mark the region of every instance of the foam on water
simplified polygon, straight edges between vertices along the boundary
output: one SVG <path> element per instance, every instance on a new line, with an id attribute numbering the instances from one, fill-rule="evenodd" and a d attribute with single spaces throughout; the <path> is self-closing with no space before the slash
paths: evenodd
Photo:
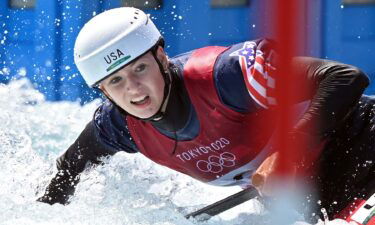
<path id="1" fill-rule="evenodd" d="M 0 224 L 18 225 L 51 224 L 104 225 L 136 224 L 177 225 L 202 224 L 228 225 L 241 224 L 276 224 L 270 220 L 267 211 L 259 201 L 252 200 L 211 219 L 205 223 L 185 219 L 183 215 L 241 190 L 237 187 L 217 187 L 209 186 L 156 164 L 138 154 L 119 153 L 112 157 L 104 159 L 107 163 L 84 172 L 70 205 L 64 206 L 57 204 L 52 206 L 34 201 L 38 196 L 42 195 L 47 184 L 56 172 L 55 160 L 76 138 L 92 116 L 100 101 L 98 100 L 84 106 L 70 102 L 64 102 L 54 103 L 45 101 L 43 96 L 31 87 L 30 83 L 26 80 L 19 80 L 6 85 L 0 85 L 0 178 Z M 341 221 L 331 221 L 325 224 L 348 224 Z M 305 221 L 294 224 L 306 225 Z"/>

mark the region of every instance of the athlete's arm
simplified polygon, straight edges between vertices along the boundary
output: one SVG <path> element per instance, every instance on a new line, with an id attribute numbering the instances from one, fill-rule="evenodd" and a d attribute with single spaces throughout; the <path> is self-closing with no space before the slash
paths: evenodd
<path id="1" fill-rule="evenodd" d="M 299 132 L 305 132 L 318 137 L 323 138 L 328 135 L 340 126 L 343 122 L 350 114 L 358 102 L 365 89 L 369 84 L 369 78 L 360 70 L 353 66 L 327 60 L 307 57 L 296 57 L 294 61 L 293 66 L 296 72 L 297 79 L 299 79 L 309 87 L 310 92 L 306 92 L 304 97 L 302 95 L 300 100 L 307 99 L 311 99 L 311 103 L 308 109 L 295 127 L 295 130 Z M 295 82 L 297 90 L 302 87 L 297 85 L 300 82 Z M 312 126 L 316 129 L 311 129 Z"/>
<path id="2" fill-rule="evenodd" d="M 47 187 L 44 195 L 38 199 L 38 201 L 52 204 L 57 203 L 64 204 L 68 204 L 69 197 L 74 194 L 75 187 L 79 181 L 79 175 L 85 168 L 88 162 L 95 164 L 100 163 L 99 157 L 110 155 L 114 151 L 108 151 L 106 146 L 101 143 L 96 136 L 95 133 L 93 121 L 90 121 L 77 139 L 67 150 L 64 154 L 57 159 L 57 164 L 58 172 Z"/>
<path id="3" fill-rule="evenodd" d="M 135 144 L 130 136 L 126 123 L 125 116 L 120 113 L 109 101 L 106 101 L 96 110 L 93 121 L 89 122 L 77 139 L 67 150 L 64 154 L 57 159 L 57 164 L 58 172 L 48 186 L 44 195 L 37 200 L 47 203 L 52 204 L 56 203 L 67 204 L 70 196 L 74 194 L 75 187 L 79 181 L 79 175 L 85 168 L 88 163 L 95 164 L 101 163 L 100 158 L 103 157 L 112 155 L 120 151 L 124 151 L 130 153 L 135 153 L 138 151 Z"/>

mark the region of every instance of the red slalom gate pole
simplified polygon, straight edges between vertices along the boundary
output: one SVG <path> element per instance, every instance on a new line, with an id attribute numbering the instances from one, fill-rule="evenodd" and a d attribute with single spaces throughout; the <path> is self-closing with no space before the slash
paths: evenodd
<path id="1" fill-rule="evenodd" d="M 277 66 L 278 85 L 276 87 L 276 99 L 278 103 L 276 110 L 280 118 L 280 132 L 276 144 L 276 148 L 279 152 L 279 158 L 280 162 L 277 173 L 282 177 L 293 177 L 295 172 L 295 164 L 299 162 L 303 156 L 303 143 L 307 140 L 296 140 L 290 137 L 293 132 L 293 124 L 296 120 L 296 115 L 292 109 L 293 104 L 295 103 L 298 96 L 303 94 L 303 90 L 297 90 L 295 81 L 296 74 L 293 74 L 292 65 L 292 58 L 301 53 L 306 43 L 302 32 L 305 25 L 304 22 L 305 0 L 273 0 L 272 6 L 274 11 L 273 22 L 273 27 L 277 44 L 277 51 L 279 55 L 279 62 Z"/>
<path id="2" fill-rule="evenodd" d="M 308 174 L 298 169 L 297 165 L 301 163 L 307 151 L 306 144 L 308 140 L 303 140 L 305 137 L 294 136 L 295 132 L 293 128 L 298 120 L 297 116 L 300 116 L 296 107 L 298 96 L 306 96 L 304 92 L 309 91 L 305 84 L 298 84 L 297 74 L 293 74 L 298 71 L 291 68 L 295 67 L 292 62 L 294 56 L 301 55 L 306 44 L 303 31 L 306 25 L 305 17 L 307 0 L 266 0 L 267 4 L 267 11 L 273 13 L 266 15 L 272 17 L 270 26 L 272 37 L 276 42 L 276 50 L 278 57 L 275 65 L 276 69 L 275 74 L 276 79 L 275 96 L 277 104 L 275 110 L 276 115 L 279 120 L 275 146 L 275 151 L 279 153 L 274 174 L 277 179 L 274 184 L 276 201 L 272 202 L 270 206 L 271 215 L 270 220 L 277 224 L 282 225 L 291 224 L 294 217 L 295 209 L 301 208 L 309 188 L 303 185 L 303 178 Z"/>

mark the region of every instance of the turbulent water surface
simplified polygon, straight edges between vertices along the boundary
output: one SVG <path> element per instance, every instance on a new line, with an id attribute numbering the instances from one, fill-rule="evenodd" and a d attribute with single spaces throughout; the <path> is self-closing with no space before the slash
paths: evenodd
<path id="1" fill-rule="evenodd" d="M 216 187 L 205 185 L 186 176 L 157 165 L 138 154 L 117 153 L 114 157 L 105 159 L 106 164 L 87 171 L 83 175 L 70 205 L 64 206 L 57 204 L 51 206 L 47 204 L 36 202 L 35 199 L 43 193 L 46 186 L 56 171 L 55 164 L 55 159 L 72 143 L 89 120 L 100 101 L 95 101 L 84 106 L 70 102 L 46 102 L 43 96 L 31 87 L 27 80 L 19 80 L 6 85 L 0 85 L 0 178 L 0 224 L 18 225 L 49 224 L 82 224 L 97 225 L 144 224 L 169 225 L 209 224 L 222 225 L 249 224 L 279 224 L 272 221 L 272 216 L 258 200 L 252 200 L 211 219 L 205 222 L 184 219 L 184 214 L 221 199 L 240 190 L 238 187 Z M 295 214 L 290 224 L 304 225 L 309 223 L 301 222 L 301 217 Z M 337 220 L 326 222 L 326 224 L 348 224 Z"/>

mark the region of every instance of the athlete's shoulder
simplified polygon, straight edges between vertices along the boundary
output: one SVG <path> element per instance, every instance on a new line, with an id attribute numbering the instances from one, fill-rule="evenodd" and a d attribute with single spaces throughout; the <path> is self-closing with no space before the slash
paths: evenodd
<path id="1" fill-rule="evenodd" d="M 119 151 L 125 151 L 131 153 L 138 152 L 135 144 L 132 140 L 130 133 L 127 127 L 125 116 L 118 110 L 116 106 L 111 103 L 108 99 L 99 106 L 94 115 L 94 122 L 97 135 L 105 144 Z"/>
<path id="2" fill-rule="evenodd" d="M 244 60 L 250 68 L 255 62 L 256 56 L 262 56 L 267 59 L 271 60 L 275 53 L 276 44 L 273 40 L 267 39 L 256 39 L 258 40 L 247 41 L 238 43 L 231 46 L 219 56 L 215 65 L 216 69 L 219 68 L 224 69 L 224 73 L 226 68 L 227 70 L 233 69 L 230 67 L 236 67 L 240 66 L 240 60 Z"/>
<path id="3" fill-rule="evenodd" d="M 229 46 L 228 49 L 218 56 L 214 68 L 214 78 L 217 91 L 222 103 L 239 112 L 253 112 L 261 108 L 268 108 L 264 103 L 262 98 L 267 98 L 265 88 L 261 87 L 253 78 L 253 83 L 248 82 L 249 76 L 254 77 L 252 73 L 258 71 L 262 73 L 264 72 L 262 69 L 266 61 L 269 61 L 274 53 L 274 49 L 275 44 L 272 40 L 264 39 L 258 39 L 256 40 L 246 41 Z M 261 93 L 254 93 L 254 89 L 252 85 L 255 85 L 257 89 L 261 91 Z M 261 59 L 265 59 L 262 65 Z M 258 59 L 258 65 L 255 64 Z"/>

